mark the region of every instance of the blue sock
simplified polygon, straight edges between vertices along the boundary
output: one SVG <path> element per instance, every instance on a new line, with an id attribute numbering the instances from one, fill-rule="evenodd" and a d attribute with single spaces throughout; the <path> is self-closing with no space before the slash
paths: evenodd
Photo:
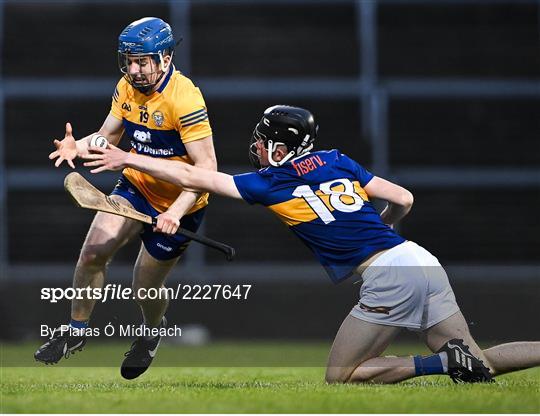
<path id="1" fill-rule="evenodd" d="M 415 371 L 417 376 L 439 374 L 445 374 L 446 372 L 444 368 L 443 362 L 440 354 L 435 354 L 428 356 L 424 357 L 420 356 L 415 356 L 414 359 Z"/>
<path id="2" fill-rule="evenodd" d="M 69 326 L 73 328 L 81 329 L 85 329 L 88 328 L 88 321 L 79 321 L 72 319 L 71 320 Z"/>

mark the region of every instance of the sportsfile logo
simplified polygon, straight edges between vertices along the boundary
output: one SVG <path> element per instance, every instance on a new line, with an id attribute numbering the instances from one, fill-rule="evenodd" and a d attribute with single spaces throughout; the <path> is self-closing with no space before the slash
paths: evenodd
<path id="1" fill-rule="evenodd" d="M 45 300 L 51 303 L 56 303 L 61 300 L 71 300 L 75 299 L 79 300 L 86 299 L 100 300 L 102 303 L 110 299 L 120 299 L 122 300 L 133 299 L 132 289 L 128 287 L 123 287 L 120 285 L 112 284 L 108 284 L 102 288 L 93 288 L 89 286 L 82 288 L 41 288 L 41 300 Z"/>
<path id="2" fill-rule="evenodd" d="M 41 300 L 49 301 L 51 303 L 57 303 L 62 300 L 71 300 L 75 299 L 79 300 L 88 299 L 104 302 L 108 300 L 126 300 L 145 299 L 154 300 L 158 299 L 199 301 L 197 300 L 246 300 L 253 286 L 249 284 L 239 284 L 233 285 L 225 284 L 199 285 L 179 284 L 175 287 L 141 288 L 134 292 L 131 287 L 125 287 L 115 284 L 108 284 L 102 288 L 93 288 L 89 286 L 82 288 L 41 288 Z"/>

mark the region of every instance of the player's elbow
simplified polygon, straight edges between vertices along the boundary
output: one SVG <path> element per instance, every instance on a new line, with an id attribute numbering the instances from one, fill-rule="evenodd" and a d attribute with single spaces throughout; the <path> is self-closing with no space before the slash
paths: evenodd
<path id="1" fill-rule="evenodd" d="M 407 189 L 403 188 L 400 205 L 401 205 L 408 210 L 410 210 L 414 202 L 414 198 L 413 194 L 409 191 Z"/>

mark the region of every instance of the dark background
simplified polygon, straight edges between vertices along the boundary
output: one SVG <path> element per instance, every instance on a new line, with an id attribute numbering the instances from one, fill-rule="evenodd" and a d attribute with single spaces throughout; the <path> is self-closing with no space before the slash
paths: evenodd
<path id="1" fill-rule="evenodd" d="M 536 1 L 380 1 L 367 8 L 361 1 L 195 2 L 49 2 L 3 1 L 1 60 L 3 111 L 3 227 L 2 308 L 5 317 L 1 337 L 35 336 L 35 324 L 44 317 L 52 325 L 67 318 L 68 304 L 49 305 L 39 301 L 39 286 L 70 286 L 71 274 L 92 215 L 74 207 L 60 185 L 69 168 L 54 169 L 48 158 L 53 138 L 63 136 L 65 121 L 72 121 L 76 138 L 97 130 L 109 111 L 111 94 L 119 75 L 116 63 L 116 38 L 128 23 L 144 16 L 158 16 L 172 23 L 175 34 L 184 38 L 175 58 L 176 67 L 190 76 L 203 92 L 209 112 L 220 169 L 231 173 L 249 170 L 246 147 L 252 130 L 266 106 L 283 103 L 307 107 L 315 114 L 320 125 L 318 148 L 338 148 L 382 176 L 408 187 L 415 195 L 415 207 L 401 225 L 399 233 L 432 251 L 448 269 L 459 299 L 470 321 L 482 322 L 473 329 L 486 339 L 539 336 L 538 325 L 528 325 L 540 298 L 539 273 L 540 193 L 540 3 Z M 330 338 L 356 299 L 358 288 L 348 284 L 338 289 L 325 280 L 307 249 L 264 209 L 213 196 L 205 221 L 204 233 L 235 246 L 239 258 L 229 265 L 216 253 L 193 247 L 170 281 L 248 281 L 251 272 L 261 282 L 257 306 L 247 305 L 227 315 L 220 304 L 187 306 L 173 305 L 170 313 L 182 321 L 203 323 L 215 337 Z M 135 259 L 140 242 L 134 241 L 119 253 L 114 264 L 127 269 Z M 115 309 L 127 319 L 138 320 L 136 307 L 122 305 Z M 129 284 L 129 271 L 110 273 L 110 280 Z M 102 190 L 111 190 L 115 176 L 96 178 Z M 23 323 L 20 304 L 32 305 Z M 277 298 L 281 299 L 279 319 L 273 313 Z M 106 321 L 108 305 L 96 313 Z M 363 21 L 362 13 L 374 13 Z"/>

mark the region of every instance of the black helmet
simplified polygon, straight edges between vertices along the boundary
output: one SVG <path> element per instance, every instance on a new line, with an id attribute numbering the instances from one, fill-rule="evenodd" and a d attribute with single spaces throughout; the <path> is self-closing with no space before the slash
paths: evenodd
<path id="1" fill-rule="evenodd" d="M 254 129 L 251 141 L 249 154 L 251 162 L 255 167 L 260 168 L 260 162 L 256 151 L 255 144 L 258 140 L 262 140 L 268 152 L 269 163 L 273 166 L 280 166 L 292 158 L 298 156 L 311 150 L 318 131 L 318 127 L 311 112 L 302 108 L 284 105 L 276 105 L 266 109 L 261 120 Z M 280 162 L 274 161 L 272 156 L 278 145 L 286 145 L 289 152 Z"/>

